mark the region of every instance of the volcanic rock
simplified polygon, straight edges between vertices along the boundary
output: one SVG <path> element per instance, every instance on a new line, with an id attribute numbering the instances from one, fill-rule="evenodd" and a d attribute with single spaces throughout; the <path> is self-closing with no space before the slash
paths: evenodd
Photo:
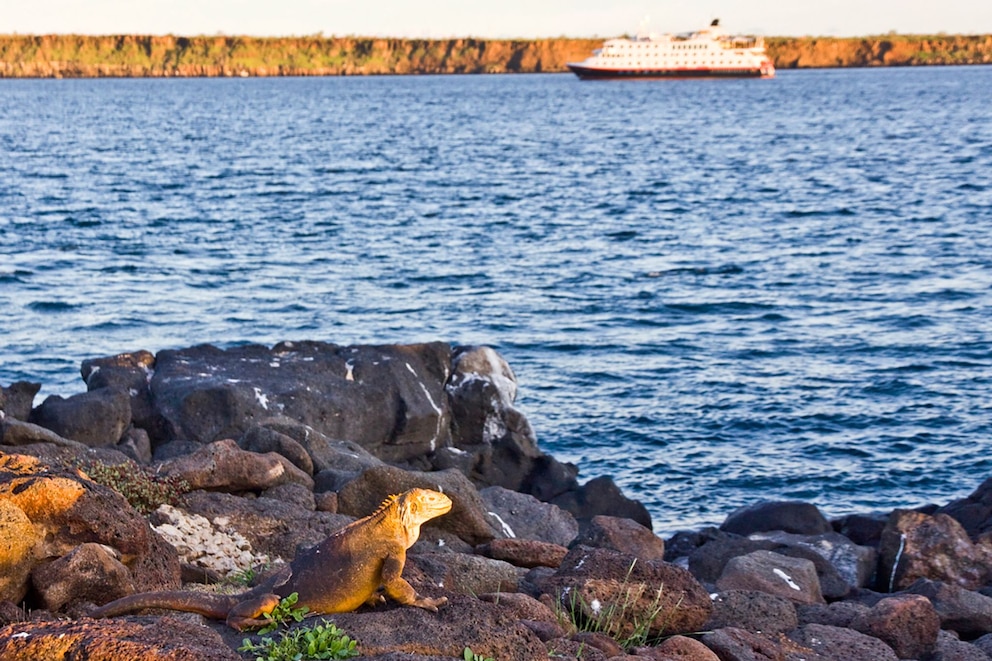
<path id="1" fill-rule="evenodd" d="M 933 605 L 941 621 L 941 628 L 955 631 L 959 634 L 972 637 L 992 632 L 992 597 L 964 589 L 957 585 L 924 579 L 920 579 L 907 588 L 906 592 L 927 597 Z"/>
<path id="2" fill-rule="evenodd" d="M 794 501 L 765 501 L 741 508 L 731 513 L 720 527 L 722 531 L 746 536 L 756 533 L 776 530 L 801 535 L 815 535 L 832 531 L 831 525 L 815 506 L 809 503 Z"/>
<path id="3" fill-rule="evenodd" d="M 273 452 L 261 454 L 240 449 L 234 440 L 226 439 L 205 445 L 194 453 L 162 462 L 158 467 L 158 473 L 184 481 L 193 489 L 219 490 L 228 492 L 261 491 L 280 484 L 297 483 L 313 489 L 313 479 L 284 456 Z"/>
<path id="4" fill-rule="evenodd" d="M 254 344 L 223 350 L 207 345 L 157 353 L 151 387 L 158 412 L 165 421 L 166 438 L 152 440 L 188 439 L 206 443 L 243 434 L 252 424 L 276 414 L 291 418 L 331 438 L 355 441 L 383 460 L 398 462 L 422 457 L 450 444 L 449 418 L 444 387 L 450 372 L 450 346 L 440 343 L 409 345 L 343 347 L 319 342 L 283 342 L 270 349 Z"/>
<path id="5" fill-rule="evenodd" d="M 238 661 L 242 658 L 209 628 L 167 617 L 159 618 L 145 618 L 140 621 L 96 620 L 25 622 L 11 624 L 0 629 L 0 658 L 11 661 L 53 659 L 84 659 L 88 661 L 131 661 L 137 659 L 144 661 Z"/>
<path id="6" fill-rule="evenodd" d="M 730 560 L 716 583 L 717 588 L 721 590 L 757 590 L 776 595 L 797 603 L 822 603 L 824 599 L 821 593 L 814 563 L 805 559 L 789 557 L 769 551 L 759 550 Z"/>
<path id="7" fill-rule="evenodd" d="M 606 548 L 633 555 L 643 560 L 665 560 L 665 543 L 649 529 L 630 519 L 603 515 L 593 517 L 573 542 L 574 545 Z"/>
<path id="8" fill-rule="evenodd" d="M 487 557 L 508 562 L 518 567 L 532 568 L 541 566 L 557 568 L 568 553 L 568 549 L 559 545 L 527 539 L 495 539 L 488 543 L 477 547 L 475 552 Z"/>
<path id="9" fill-rule="evenodd" d="M 806 624 L 790 633 L 789 637 L 801 645 L 809 648 L 829 659 L 843 659 L 847 661 L 899 661 L 896 653 L 884 642 L 875 637 L 850 629 L 818 624 Z"/>
<path id="10" fill-rule="evenodd" d="M 702 629 L 713 630 L 731 626 L 753 631 L 772 633 L 786 632 L 798 626 L 797 611 L 793 601 L 764 592 L 753 590 L 729 590 L 712 595 L 713 609 L 709 619 Z"/>
<path id="11" fill-rule="evenodd" d="M 579 533 L 579 526 L 572 514 L 552 504 L 542 502 L 533 496 L 512 491 L 501 486 L 491 486 L 479 491 L 491 520 L 495 518 L 500 531 L 507 536 L 541 541 L 567 547 Z"/>
<path id="12" fill-rule="evenodd" d="M 894 650 L 900 659 L 914 659 L 923 658 L 933 650 L 940 627 L 940 619 L 933 606 L 927 598 L 920 595 L 900 595 L 882 599 L 866 613 L 852 621 L 851 628 L 881 640 Z"/>
<path id="13" fill-rule="evenodd" d="M 66 398 L 56 395 L 49 396 L 39 407 L 32 411 L 29 422 L 46 428 L 65 438 L 77 441 L 91 447 L 102 447 L 116 445 L 131 422 L 130 398 L 127 391 L 117 388 L 101 388 Z"/>
<path id="14" fill-rule="evenodd" d="M 984 585 L 992 574 L 992 549 L 983 545 L 973 544 L 962 525 L 947 514 L 928 515 L 912 510 L 896 510 L 891 515 L 882 536 L 880 545 L 879 578 L 880 587 L 892 592 L 905 589 L 918 579 L 923 578 L 956 584 L 967 589 L 974 589 Z"/>
<path id="15" fill-rule="evenodd" d="M 709 595 L 687 570 L 665 562 L 639 559 L 630 555 L 604 549 L 577 547 L 570 551 L 555 574 L 540 584 L 542 590 L 556 599 L 561 607 L 588 621 L 614 627 L 615 633 L 628 634 L 638 626 L 646 624 L 650 635 L 689 633 L 698 631 L 709 617 L 713 607 Z M 650 623 L 642 621 L 650 616 Z"/>
<path id="16" fill-rule="evenodd" d="M 354 480 L 343 487 L 338 494 L 339 512 L 356 516 L 366 516 L 377 508 L 388 495 L 401 493 L 412 488 L 423 488 L 441 491 L 450 497 L 453 503 L 451 511 L 444 515 L 427 523 L 424 527 L 432 527 L 451 532 L 473 546 L 487 542 L 499 534 L 486 519 L 486 508 L 476 489 L 463 474 L 453 469 L 435 472 L 406 471 L 392 466 L 382 466 L 367 470 Z"/>

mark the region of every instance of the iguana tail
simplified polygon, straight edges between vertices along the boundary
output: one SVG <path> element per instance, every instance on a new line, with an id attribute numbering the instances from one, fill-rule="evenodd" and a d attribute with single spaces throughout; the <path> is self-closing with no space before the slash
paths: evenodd
<path id="1" fill-rule="evenodd" d="M 110 602 L 91 611 L 88 616 L 95 618 L 111 617 L 150 608 L 155 608 L 197 613 L 210 618 L 222 620 L 226 619 L 231 609 L 243 599 L 244 595 L 225 595 L 186 591 L 161 591 L 135 594 Z"/>

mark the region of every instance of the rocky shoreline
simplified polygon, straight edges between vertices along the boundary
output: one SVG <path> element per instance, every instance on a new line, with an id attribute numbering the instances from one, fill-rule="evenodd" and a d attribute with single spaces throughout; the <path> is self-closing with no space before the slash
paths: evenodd
<path id="1" fill-rule="evenodd" d="M 93 607 L 135 592 L 164 589 L 237 591 L 339 528 L 371 512 L 385 496 L 416 487 L 441 490 L 454 501 L 452 511 L 424 526 L 420 541 L 410 550 L 403 575 L 421 594 L 449 599 L 438 614 L 391 603 L 327 617 L 354 639 L 361 656 L 385 659 L 462 659 L 467 647 L 475 658 L 503 660 L 644 658 L 667 660 L 983 660 L 992 658 L 992 479 L 967 498 L 947 505 L 828 520 L 809 502 L 761 502 L 732 513 L 719 528 L 680 532 L 665 541 L 653 533 L 646 508 L 623 495 L 608 477 L 580 483 L 577 469 L 540 451 L 528 419 L 514 407 L 517 385 L 511 366 L 491 348 L 436 344 L 343 347 L 319 342 L 282 343 L 273 347 L 247 346 L 223 350 L 207 345 L 153 355 L 143 351 L 84 361 L 80 371 L 87 391 L 67 398 L 53 396 L 34 407 L 38 384 L 20 382 L 0 390 L 0 659 L 237 659 L 245 635 L 199 615 L 160 611 L 106 619 L 87 617 Z M 313 626 L 310 617 L 292 628 Z"/>
<path id="2" fill-rule="evenodd" d="M 63 35 L 0 35 L 0 78 L 191 77 L 242 77 L 566 72 L 566 62 L 582 60 L 603 43 L 601 39 L 568 39 L 500 40 L 469 38 L 438 39 L 434 40 L 320 36 L 271 38 L 236 36 L 115 35 L 101 36 Z M 808 68 L 992 64 L 992 35 L 889 35 L 850 38 L 820 37 L 766 37 L 767 51 L 778 69 Z"/>

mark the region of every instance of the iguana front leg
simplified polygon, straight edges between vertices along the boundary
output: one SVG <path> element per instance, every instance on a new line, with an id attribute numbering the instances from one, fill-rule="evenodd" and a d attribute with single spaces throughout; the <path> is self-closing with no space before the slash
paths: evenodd
<path id="1" fill-rule="evenodd" d="M 239 602 L 229 610 L 226 620 L 227 625 L 240 631 L 251 628 L 262 627 L 270 622 L 263 615 L 269 614 L 279 605 L 281 600 L 278 595 L 269 593 L 252 599 Z"/>
<path id="2" fill-rule="evenodd" d="M 386 594 L 391 598 L 401 604 L 419 607 L 437 613 L 438 607 L 447 603 L 447 597 L 431 598 L 420 595 L 401 575 L 405 562 L 405 554 L 398 556 L 387 556 L 382 568 L 382 583 Z"/>

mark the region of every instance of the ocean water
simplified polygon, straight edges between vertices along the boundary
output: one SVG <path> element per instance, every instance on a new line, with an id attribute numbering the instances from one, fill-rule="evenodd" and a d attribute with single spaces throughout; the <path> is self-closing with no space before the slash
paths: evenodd
<path id="1" fill-rule="evenodd" d="M 345 344 L 430 341 L 493 345 L 511 362 L 520 382 L 519 407 L 530 417 L 544 450 L 579 465 L 582 479 L 608 474 L 649 508 L 659 533 L 719 523 L 736 507 L 769 498 L 813 501 L 829 516 L 948 501 L 967 494 L 992 472 L 992 67 L 899 69 L 784 71 L 774 80 L 580 82 L 569 75 L 177 80 L 0 80 L 0 385 L 23 379 L 43 382 L 42 396 L 84 391 L 78 372 L 82 359 L 135 350 L 309 339 Z"/>

